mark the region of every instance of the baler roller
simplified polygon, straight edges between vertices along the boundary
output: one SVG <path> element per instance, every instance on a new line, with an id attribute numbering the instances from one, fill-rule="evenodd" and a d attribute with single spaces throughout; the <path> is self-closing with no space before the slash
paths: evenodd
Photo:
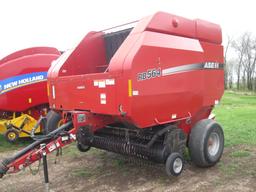
<path id="1" fill-rule="evenodd" d="M 110 139 L 106 137 L 95 136 L 94 135 L 92 140 L 88 139 L 90 138 L 85 138 L 82 140 L 82 144 L 97 148 L 106 150 L 125 155 L 129 155 L 140 158 L 153 161 L 155 162 L 162 163 L 165 161 L 168 155 L 167 151 L 165 151 L 164 147 L 160 145 L 156 144 L 149 149 L 138 144 L 134 143 L 127 143 L 126 141 L 118 139 Z"/>

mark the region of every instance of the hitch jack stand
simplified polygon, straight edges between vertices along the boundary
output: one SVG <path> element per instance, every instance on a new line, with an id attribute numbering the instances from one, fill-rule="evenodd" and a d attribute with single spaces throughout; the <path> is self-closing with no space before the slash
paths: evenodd
<path id="1" fill-rule="evenodd" d="M 42 150 L 43 167 L 44 173 L 45 190 L 45 192 L 49 192 L 49 176 L 48 171 L 47 158 L 47 154 L 45 150 L 46 146 L 46 144 L 44 143 L 40 145 L 40 146 Z"/>

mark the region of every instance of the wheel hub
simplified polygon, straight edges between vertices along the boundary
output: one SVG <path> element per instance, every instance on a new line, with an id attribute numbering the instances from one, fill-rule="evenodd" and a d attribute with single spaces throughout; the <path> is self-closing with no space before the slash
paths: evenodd
<path id="1" fill-rule="evenodd" d="M 214 132 L 210 134 L 208 141 L 208 152 L 211 156 L 215 156 L 218 153 L 220 145 L 220 139 L 218 134 Z"/>
<path id="2" fill-rule="evenodd" d="M 175 173 L 180 173 L 182 169 L 183 165 L 182 160 L 180 158 L 176 158 L 173 164 L 173 169 Z"/>
<path id="3" fill-rule="evenodd" d="M 16 137 L 15 133 L 9 133 L 8 136 L 9 139 L 12 140 Z"/>

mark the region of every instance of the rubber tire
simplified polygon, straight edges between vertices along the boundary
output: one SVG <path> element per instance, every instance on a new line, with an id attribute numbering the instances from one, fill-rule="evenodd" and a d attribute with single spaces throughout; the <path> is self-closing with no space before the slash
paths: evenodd
<path id="1" fill-rule="evenodd" d="M 50 110 L 46 116 L 45 130 L 44 131 L 46 135 L 58 128 L 59 123 L 62 118 L 60 114 L 52 110 L 51 111 Z"/>
<path id="2" fill-rule="evenodd" d="M 77 142 L 77 149 L 81 152 L 85 152 L 89 151 L 91 147 L 86 145 L 84 145 L 80 143 Z"/>
<path id="3" fill-rule="evenodd" d="M 172 153 L 171 153 L 168 157 L 166 161 L 165 166 L 166 172 L 168 176 L 176 176 L 176 177 L 180 175 L 182 173 L 184 166 L 184 161 L 182 155 L 176 152 Z M 182 167 L 180 171 L 181 172 L 176 173 L 173 168 L 174 164 L 174 161 L 178 158 L 180 158 L 182 162 Z"/>
<path id="4" fill-rule="evenodd" d="M 5 132 L 4 136 L 7 141 L 11 143 L 15 143 L 18 139 L 19 138 L 19 134 L 18 131 L 14 130 L 16 129 L 11 128 L 9 129 Z M 11 134 L 9 133 L 14 133 L 15 134 L 15 138 L 11 140 L 9 139 L 8 134 Z"/>
<path id="5" fill-rule="evenodd" d="M 224 147 L 224 134 L 221 126 L 215 121 L 211 119 L 203 119 L 196 123 L 196 124 L 192 129 L 189 138 L 189 151 L 192 162 L 199 167 L 210 167 L 215 165 L 220 159 L 222 155 Z M 214 132 L 218 134 L 220 140 L 219 149 L 215 156 L 211 156 L 208 152 L 208 141 L 209 137 L 212 132 Z"/>

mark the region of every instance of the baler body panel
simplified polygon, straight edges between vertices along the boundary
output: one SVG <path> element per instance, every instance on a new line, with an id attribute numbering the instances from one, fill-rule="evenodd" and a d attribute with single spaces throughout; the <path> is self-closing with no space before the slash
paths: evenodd
<path id="1" fill-rule="evenodd" d="M 197 40 L 151 32 L 145 32 L 142 36 L 142 41 L 137 41 L 137 47 L 136 54 L 132 56 L 133 60 L 130 67 L 132 84 L 132 97 L 130 97 L 131 103 L 124 105 L 124 109 L 127 109 L 128 113 L 133 122 L 137 122 L 137 127 L 144 127 L 153 126 L 158 122 L 167 122 L 171 119 L 178 119 L 186 117 L 193 116 L 205 107 L 214 106 L 215 101 L 219 101 L 224 91 L 223 84 L 223 70 L 217 69 L 209 69 L 205 68 L 205 63 L 213 61 L 217 63 L 223 63 L 222 52 L 222 45 L 215 45 L 204 44 Z M 152 73 L 159 73 L 154 77 L 147 77 L 152 75 Z M 207 112 L 206 117 L 210 111 Z"/>
<path id="2" fill-rule="evenodd" d="M 19 112 L 23 112 L 33 107 L 44 104 L 48 104 L 47 89 L 47 72 L 53 60 L 57 59 L 61 55 L 57 49 L 44 47 L 37 47 L 23 50 L 10 55 L 2 59 L 0 63 L 0 82 L 1 86 L 0 97 L 0 111 Z"/>
<path id="3" fill-rule="evenodd" d="M 160 12 L 154 15 L 140 20 L 117 49 L 108 63 L 107 51 L 108 47 L 104 46 L 104 33 L 89 33 L 67 58 L 59 61 L 49 69 L 49 76 L 50 94 L 49 99 L 51 108 L 64 111 L 87 111 L 97 114 L 111 115 L 122 121 L 126 121 L 141 129 L 157 125 L 178 121 L 185 118 L 191 118 L 192 125 L 181 127 L 188 133 L 191 127 L 197 120 L 208 117 L 213 107 L 220 99 L 224 91 L 223 50 L 221 43 L 221 30 L 218 25 L 199 20 L 191 20 L 165 13 Z M 98 50 L 90 47 L 90 42 L 99 39 Z M 106 66 L 104 72 L 96 70 L 95 66 Z M 127 30 L 116 35 L 127 35 Z M 92 54 L 95 59 L 88 61 Z M 95 70 L 89 70 L 90 65 Z"/>
<path id="4" fill-rule="evenodd" d="M 118 114 L 118 112 L 115 108 L 116 104 L 116 86 L 110 85 L 104 85 L 108 88 L 99 88 L 98 86 L 94 86 L 96 82 L 99 84 L 102 82 L 107 80 L 112 81 L 112 79 L 106 74 L 91 74 L 85 76 L 82 75 L 69 77 L 69 76 L 65 77 L 61 77 L 60 80 L 54 83 L 54 97 L 53 94 L 53 86 L 50 90 L 50 95 L 53 99 L 54 108 L 64 109 L 65 111 L 74 110 L 89 110 L 94 113 L 106 114 Z M 60 90 L 65 90 L 68 92 L 63 92 Z M 53 98 L 62 98 L 61 100 Z M 108 101 L 104 102 L 103 100 Z M 69 92 L 69 94 L 66 93 Z"/>

